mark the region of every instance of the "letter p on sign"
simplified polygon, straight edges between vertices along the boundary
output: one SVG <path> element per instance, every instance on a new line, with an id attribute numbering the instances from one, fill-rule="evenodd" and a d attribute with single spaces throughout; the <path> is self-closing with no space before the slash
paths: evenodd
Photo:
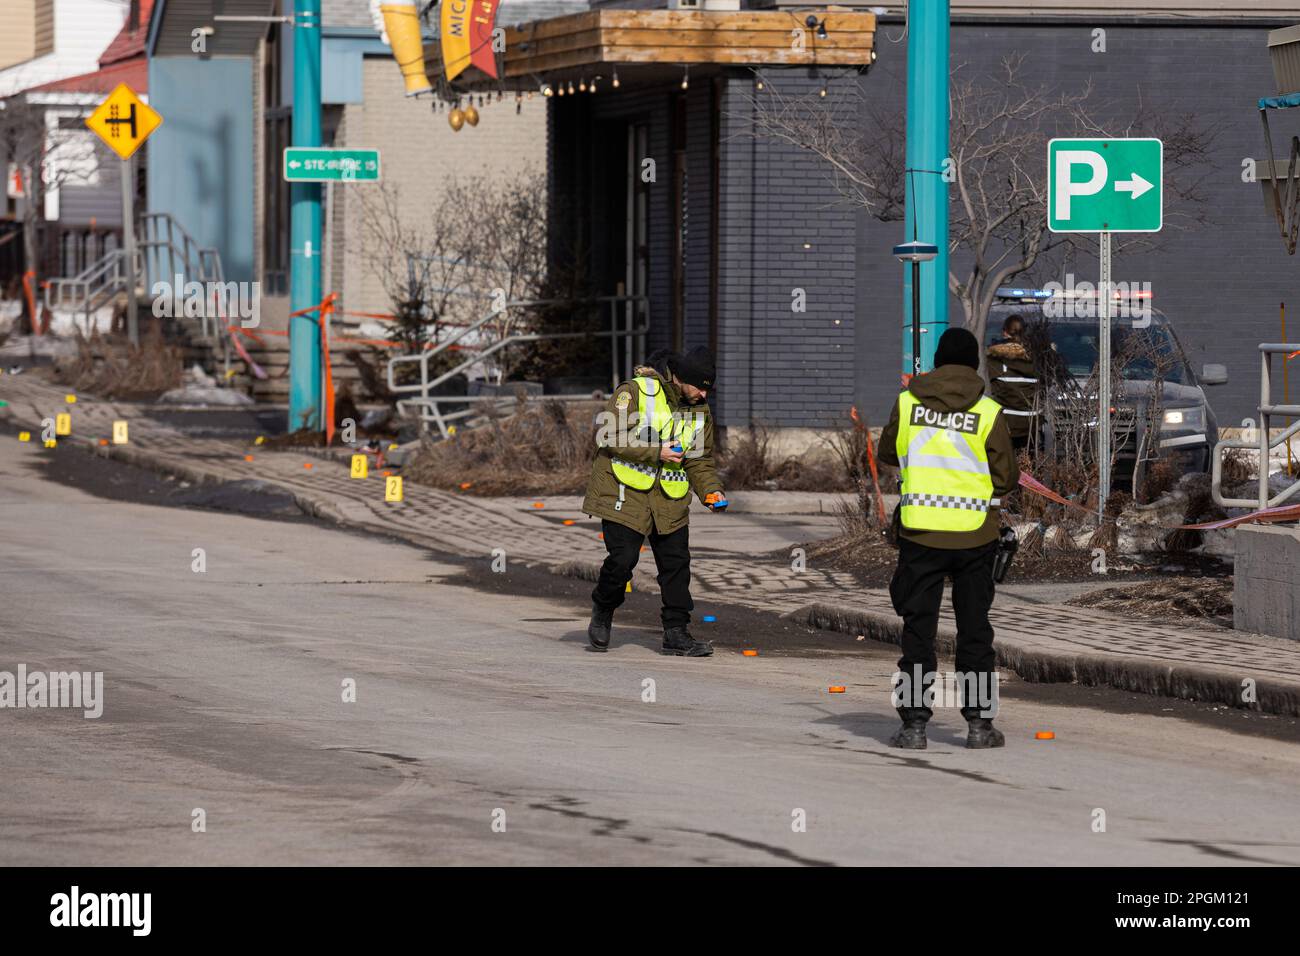
<path id="1" fill-rule="evenodd" d="M 1055 185 L 1052 196 L 1054 218 L 1064 220 L 1071 219 L 1071 196 L 1092 196 L 1101 191 L 1107 180 L 1107 164 L 1100 154 L 1090 151 L 1061 149 L 1055 153 Z M 1072 174 L 1074 165 L 1084 165 L 1090 169 L 1090 174 L 1086 181 L 1073 181 Z"/>

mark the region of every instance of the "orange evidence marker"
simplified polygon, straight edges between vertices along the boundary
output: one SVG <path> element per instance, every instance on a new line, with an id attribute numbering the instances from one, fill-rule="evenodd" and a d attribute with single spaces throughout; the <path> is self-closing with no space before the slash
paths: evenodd
<path id="1" fill-rule="evenodd" d="M 459 485 L 460 490 L 464 491 L 468 489 L 473 486 L 471 482 L 464 482 Z"/>
<path id="2" fill-rule="evenodd" d="M 303 465 L 304 469 L 308 469 L 308 470 L 313 468 L 313 463 L 307 462 L 306 461 Z"/>
<path id="3" fill-rule="evenodd" d="M 251 462 L 254 460 L 254 456 L 250 454 L 244 456 L 244 460 L 247 462 Z"/>
<path id="4" fill-rule="evenodd" d="M 603 540 L 604 534 L 603 536 L 603 532 L 599 532 L 597 535 L 598 539 Z"/>
<path id="5" fill-rule="evenodd" d="M 566 526 L 571 526 L 576 524 L 576 519 L 564 519 L 561 523 Z"/>
<path id="6" fill-rule="evenodd" d="M 750 657 L 754 657 L 758 656 L 758 651 L 753 649 L 743 649 L 742 652 L 743 656 Z"/>
<path id="7" fill-rule="evenodd" d="M 541 509 L 545 507 L 544 502 L 534 502 L 532 506 L 535 509 Z"/>
<path id="8" fill-rule="evenodd" d="M 846 687 L 843 685 L 832 685 L 828 688 L 828 692 L 834 694 L 841 694 L 846 692 Z"/>
<path id="9" fill-rule="evenodd" d="M 392 477 L 392 472 L 387 470 L 383 472 L 382 473 L 382 477 L 383 477 L 387 478 Z"/>
<path id="10" fill-rule="evenodd" d="M 98 439 L 98 444 L 101 446 L 109 446 L 109 440 L 105 438 Z"/>
<path id="11" fill-rule="evenodd" d="M 1050 731 L 1040 731 L 1035 734 L 1035 738 L 1041 740 L 1051 740 L 1055 738 L 1054 732 Z"/>

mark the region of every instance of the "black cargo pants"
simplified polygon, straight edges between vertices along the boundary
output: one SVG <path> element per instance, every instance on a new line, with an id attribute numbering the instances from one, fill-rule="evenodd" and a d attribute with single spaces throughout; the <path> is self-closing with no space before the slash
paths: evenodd
<path id="1" fill-rule="evenodd" d="M 934 549 L 900 537 L 898 564 L 889 588 L 894 610 L 903 618 L 902 655 L 897 664 L 910 681 L 903 685 L 914 693 L 900 696 L 897 707 L 904 715 L 913 708 L 928 720 L 933 711 L 917 695 L 933 681 L 937 668 L 935 644 L 945 579 L 952 579 L 952 599 L 957 628 L 955 670 L 970 686 L 995 690 L 996 655 L 993 646 L 994 632 L 988 617 L 995 591 L 992 570 L 998 542 L 967 549 Z M 962 706 L 962 713 L 967 719 L 980 714 L 981 706 Z"/>
<path id="2" fill-rule="evenodd" d="M 664 629 L 689 625 L 693 604 L 690 594 L 690 559 L 688 526 L 684 525 L 679 529 L 665 536 L 652 529 L 649 539 L 656 563 L 663 607 L 661 617 Z M 605 519 L 602 523 L 603 539 L 608 552 L 591 598 L 596 606 L 612 612 L 624 602 L 627 583 L 638 560 L 646 536 L 619 523 Z"/>

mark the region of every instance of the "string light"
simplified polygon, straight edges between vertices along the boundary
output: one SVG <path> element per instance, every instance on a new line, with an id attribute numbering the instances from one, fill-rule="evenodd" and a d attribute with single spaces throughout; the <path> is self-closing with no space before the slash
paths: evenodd
<path id="1" fill-rule="evenodd" d="M 616 67 L 613 72 L 612 79 L 612 87 L 616 89 L 620 88 L 620 81 L 618 75 Z"/>
<path id="2" fill-rule="evenodd" d="M 568 86 L 568 93 L 572 96 L 575 92 L 575 88 L 572 80 L 570 80 Z"/>
<path id="3" fill-rule="evenodd" d="M 689 86 L 689 64 L 684 67 L 684 72 L 681 84 L 681 90 L 687 90 Z"/>

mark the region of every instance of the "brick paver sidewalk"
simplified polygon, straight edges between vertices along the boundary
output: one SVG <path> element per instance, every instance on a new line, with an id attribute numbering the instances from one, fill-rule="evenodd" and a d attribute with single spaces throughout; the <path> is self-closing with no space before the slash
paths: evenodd
<path id="1" fill-rule="evenodd" d="M 345 459 L 321 449 L 269 451 L 232 440 L 192 438 L 148 416 L 147 407 L 81 398 L 67 405 L 64 392 L 30 373 L 20 376 L 0 375 L 0 398 L 8 402 L 13 422 L 39 435 L 41 421 L 63 411 L 72 415 L 72 435 L 59 442 L 97 446 L 117 418 L 129 421 L 130 444 L 98 449 L 112 457 L 205 483 L 257 479 L 290 492 L 305 510 L 338 523 L 393 535 L 444 552 L 491 562 L 495 550 L 504 550 L 507 561 L 545 567 L 558 573 L 590 576 L 604 556 L 604 546 L 571 497 L 557 507 L 532 508 L 518 501 L 478 498 L 407 483 L 402 503 L 385 503 L 383 478 L 373 471 L 368 479 L 351 479 Z M 1239 704 L 1245 680 L 1253 683 L 1260 710 L 1300 716 L 1300 643 L 1215 628 L 1161 625 L 1088 609 L 1027 603 L 1000 594 L 992 613 L 1001 664 L 1029 680 L 1074 680 L 1157 694 Z M 699 600 L 738 604 L 893 643 L 898 642 L 898 623 L 885 590 L 862 588 L 848 573 L 812 567 L 796 572 L 785 558 L 714 553 L 693 562 L 694 590 Z M 639 564 L 633 586 L 654 586 L 653 560 Z M 940 642 L 950 647 L 954 635 L 950 610 L 946 608 Z"/>

